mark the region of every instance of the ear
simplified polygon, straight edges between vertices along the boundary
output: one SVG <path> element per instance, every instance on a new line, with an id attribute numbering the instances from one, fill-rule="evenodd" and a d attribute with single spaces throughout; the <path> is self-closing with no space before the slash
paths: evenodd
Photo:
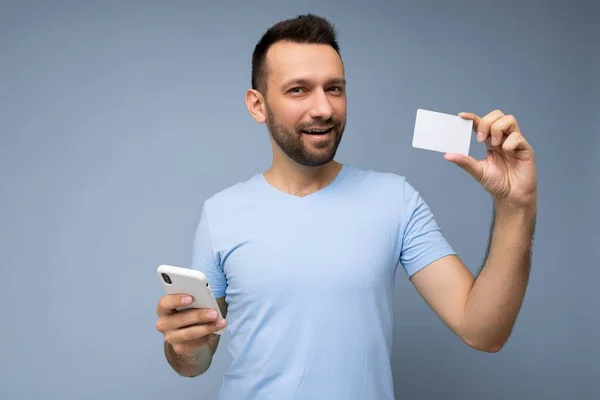
<path id="1" fill-rule="evenodd" d="M 264 123 L 267 119 L 265 107 L 263 106 L 264 102 L 264 98 L 262 94 L 258 91 L 253 89 L 249 89 L 246 93 L 246 97 L 245 99 L 248 110 L 253 118 L 259 123 Z"/>

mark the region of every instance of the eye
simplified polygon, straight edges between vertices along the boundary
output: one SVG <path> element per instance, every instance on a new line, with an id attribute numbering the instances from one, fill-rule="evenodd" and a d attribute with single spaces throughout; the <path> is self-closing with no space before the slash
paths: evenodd
<path id="1" fill-rule="evenodd" d="M 304 88 L 298 87 L 295 87 L 291 88 L 288 92 L 293 94 L 297 94 L 302 93 L 303 89 Z"/>
<path id="2" fill-rule="evenodd" d="M 343 88 L 340 86 L 333 86 L 329 88 L 328 87 L 328 91 L 331 91 L 337 94 L 341 94 L 343 92 Z"/>

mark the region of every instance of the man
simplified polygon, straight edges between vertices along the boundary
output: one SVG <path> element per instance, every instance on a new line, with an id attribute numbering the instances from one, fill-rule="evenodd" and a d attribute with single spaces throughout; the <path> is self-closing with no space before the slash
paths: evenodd
<path id="1" fill-rule="evenodd" d="M 252 87 L 245 96 L 248 109 L 255 121 L 266 124 L 272 138 L 273 165 L 265 172 L 217 193 L 204 203 L 194 246 L 193 267 L 206 273 L 223 314 L 227 315 L 232 363 L 221 388 L 221 399 L 394 399 L 390 361 L 394 285 L 397 266 L 401 265 L 416 289 L 451 331 L 472 348 L 488 352 L 499 352 L 509 336 L 522 303 L 529 274 L 531 245 L 536 213 L 537 184 L 533 150 L 525 140 L 514 117 L 495 110 L 482 118 L 466 112 L 460 116 L 474 121 L 478 141 L 487 143 L 487 158 L 481 160 L 450 153 L 444 157 L 465 170 L 489 192 L 494 200 L 495 220 L 485 263 L 476 280 L 444 239 L 427 204 L 403 176 L 365 170 L 333 161 L 346 124 L 345 74 L 334 29 L 326 20 L 309 14 L 278 23 L 268 30 L 255 48 L 252 63 Z M 220 338 L 214 332 L 226 326 L 209 310 L 175 312 L 173 308 L 190 303 L 185 294 L 162 297 L 159 303 L 157 329 L 164 334 L 167 361 L 181 376 L 198 376 L 208 369 Z"/>

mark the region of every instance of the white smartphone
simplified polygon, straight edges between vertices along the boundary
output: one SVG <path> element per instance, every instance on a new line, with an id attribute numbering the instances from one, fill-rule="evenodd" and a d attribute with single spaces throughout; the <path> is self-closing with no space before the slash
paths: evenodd
<path id="1" fill-rule="evenodd" d="M 160 265 L 157 269 L 157 274 L 168 294 L 187 294 L 193 297 L 192 305 L 176 308 L 178 311 L 190 308 L 208 308 L 215 309 L 218 314 L 218 318 L 222 319 L 222 314 L 205 275 L 199 271 L 191 269 L 169 265 Z M 216 334 L 222 334 L 223 330 L 219 330 Z"/>

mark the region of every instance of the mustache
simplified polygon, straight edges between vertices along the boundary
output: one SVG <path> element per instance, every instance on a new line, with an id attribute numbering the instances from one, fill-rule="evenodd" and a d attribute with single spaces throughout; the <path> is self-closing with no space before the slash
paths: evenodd
<path id="1" fill-rule="evenodd" d="M 309 124 L 305 124 L 301 125 L 298 126 L 298 130 L 309 130 L 317 128 L 328 127 L 338 127 L 341 125 L 341 121 L 335 118 L 329 118 L 331 119 L 323 120 L 315 120 Z"/>

